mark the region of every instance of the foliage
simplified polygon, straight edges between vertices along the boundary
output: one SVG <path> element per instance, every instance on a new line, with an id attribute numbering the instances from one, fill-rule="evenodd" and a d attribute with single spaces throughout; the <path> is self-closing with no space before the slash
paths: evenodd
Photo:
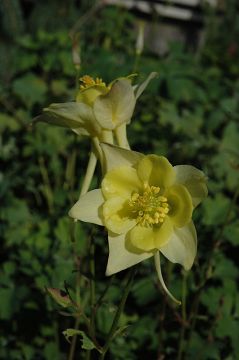
<path id="1" fill-rule="evenodd" d="M 57 305 L 47 293 L 44 288 L 61 289 L 73 298 L 76 283 L 81 285 L 80 305 L 88 311 L 90 275 L 89 271 L 88 226 L 81 223 L 73 224 L 66 214 L 77 199 L 89 149 L 87 142 L 66 130 L 41 124 L 31 128 L 30 121 L 46 106 L 53 102 L 68 101 L 74 99 L 76 71 L 71 59 L 72 43 L 68 35 L 71 25 L 91 6 L 85 0 L 80 8 L 72 1 L 67 9 L 63 2 L 32 2 L 32 11 L 26 12 L 27 1 L 16 1 L 10 1 L 12 14 L 17 14 L 17 21 L 8 27 L 2 23 L 3 41 L 0 48 L 0 75 L 1 79 L 0 100 L 3 110 L 0 115 L 0 159 L 1 163 L 0 182 L 1 219 L 0 230 L 2 241 L 0 280 L 0 358 L 13 360 L 22 359 L 64 359 L 69 351 L 69 345 L 62 334 L 65 329 L 71 330 L 74 326 L 75 309 L 70 307 L 69 312 Z M 238 160 L 239 127 L 238 122 L 238 103 L 239 87 L 236 55 L 231 56 L 222 45 L 233 43 L 238 33 L 238 19 L 235 20 L 232 35 L 227 31 L 229 11 L 219 29 L 210 30 L 205 47 L 195 56 L 178 44 L 173 44 L 168 55 L 161 60 L 146 49 L 139 60 L 138 71 L 142 79 L 151 71 L 158 71 L 159 75 L 150 85 L 140 99 L 129 130 L 130 142 L 134 150 L 167 156 L 173 164 L 192 164 L 204 170 L 208 174 L 210 195 L 203 205 L 198 209 L 194 220 L 197 224 L 198 236 L 198 259 L 190 274 L 183 273 L 183 281 L 178 272 L 179 267 L 163 263 L 164 277 L 176 298 L 186 297 L 185 307 L 178 308 L 159 290 L 150 259 L 140 265 L 126 308 L 120 320 L 120 329 L 110 348 L 112 359 L 166 358 L 233 359 L 238 355 L 238 321 L 239 311 L 237 254 L 239 245 L 238 198 L 239 167 Z M 79 45 L 81 49 L 82 65 L 81 74 L 100 75 L 107 83 L 114 78 L 130 73 L 134 65 L 134 32 L 135 16 L 121 9 L 106 7 L 92 15 L 79 29 Z M 111 279 L 104 277 L 107 249 L 104 245 L 106 235 L 99 228 L 95 232 L 97 294 L 103 294 L 107 285 L 108 289 L 100 300 L 96 318 L 99 344 L 108 331 L 119 300 L 124 272 Z M 95 346 L 84 325 L 80 323 L 80 332 L 83 343 L 89 348 Z M 77 349 L 81 350 L 81 341 L 77 341 Z M 224 40 L 219 44 L 216 40 L 222 36 Z M 85 358 L 83 350 L 78 357 Z"/>

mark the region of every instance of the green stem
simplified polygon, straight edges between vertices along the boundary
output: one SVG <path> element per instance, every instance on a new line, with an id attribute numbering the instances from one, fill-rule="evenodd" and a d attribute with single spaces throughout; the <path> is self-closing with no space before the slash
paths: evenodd
<path id="1" fill-rule="evenodd" d="M 100 144 L 99 138 L 97 137 L 93 137 L 92 140 L 93 151 L 95 152 L 96 156 L 99 160 L 102 168 L 103 170 L 103 154 Z"/>
<path id="2" fill-rule="evenodd" d="M 43 156 L 39 156 L 38 160 L 39 164 L 40 171 L 42 176 L 44 187 L 44 194 L 47 202 L 49 213 L 53 213 L 54 210 L 53 205 L 53 198 L 54 200 L 52 188 L 50 183 L 49 176 L 47 168 L 45 164 L 45 160 L 44 160 Z"/>
<path id="3" fill-rule="evenodd" d="M 80 196 L 84 195 L 88 190 L 90 186 L 94 173 L 97 161 L 97 158 L 94 152 L 92 151 L 91 150 L 90 157 L 88 163 L 86 172 L 81 189 Z"/>
<path id="4" fill-rule="evenodd" d="M 74 335 L 71 342 L 70 350 L 68 358 L 68 360 L 74 360 L 75 350 L 76 349 L 77 335 Z M 81 318 L 77 317 L 75 322 L 74 329 L 77 330 L 78 330 L 79 325 L 80 321 L 80 319 Z"/>
<path id="5" fill-rule="evenodd" d="M 80 287 L 81 276 L 80 275 L 80 262 L 77 253 L 77 243 L 75 235 L 76 225 L 73 221 L 72 226 L 72 227 L 70 232 L 72 240 L 73 248 L 73 255 L 76 268 L 76 286 L 75 284 L 76 290 L 76 303 L 79 308 L 81 306 Z M 68 360 L 73 360 L 75 355 L 76 345 L 77 339 L 77 335 L 74 335 L 72 339 L 68 357 Z M 74 329 L 77 331 L 80 323 L 80 315 L 78 315 L 75 320 Z"/>
<path id="6" fill-rule="evenodd" d="M 135 74 L 133 73 L 137 73 L 138 68 L 141 55 L 142 54 L 136 53 L 135 56 L 133 67 L 132 73 Z"/>
<path id="7" fill-rule="evenodd" d="M 95 337 L 95 295 L 95 263 L 94 259 L 95 253 L 95 246 L 93 237 L 91 237 L 90 250 L 90 271 L 91 275 L 90 280 L 90 294 L 91 312 L 91 318 L 90 323 L 91 321 L 91 327 L 92 333 L 94 336 Z"/>
<path id="8" fill-rule="evenodd" d="M 186 327 L 186 302 L 187 288 L 187 284 L 186 280 L 187 278 L 187 274 L 184 270 L 183 272 L 182 291 L 182 321 L 180 333 L 179 348 L 178 354 L 178 358 L 176 359 L 181 360 L 182 358 L 182 357 L 184 349 L 185 329 Z"/>
<path id="9" fill-rule="evenodd" d="M 107 337 L 106 342 L 102 349 L 102 352 L 100 356 L 99 360 L 104 360 L 107 352 L 110 346 L 110 344 L 113 338 L 118 325 L 119 320 L 122 313 L 128 296 L 131 288 L 136 271 L 136 267 L 132 267 L 127 274 L 126 281 L 126 285 L 123 291 L 123 294 L 119 305 L 114 318 L 113 321 L 112 325 Z"/>

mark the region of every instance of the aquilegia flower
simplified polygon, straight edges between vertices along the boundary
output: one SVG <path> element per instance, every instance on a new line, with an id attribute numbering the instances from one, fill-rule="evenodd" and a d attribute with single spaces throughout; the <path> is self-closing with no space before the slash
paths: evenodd
<path id="1" fill-rule="evenodd" d="M 100 140 L 109 142 L 109 137 L 104 137 L 105 133 L 118 130 L 121 126 L 125 126 L 130 123 L 137 99 L 145 89 L 151 79 L 155 77 L 157 73 L 151 73 L 145 81 L 140 85 L 133 86 L 131 82 L 133 75 L 116 79 L 107 85 L 99 78 L 94 79 L 87 75 L 80 78 L 81 84 L 76 96 L 76 101 L 61 103 L 54 103 L 50 105 L 43 110 L 43 114 L 37 117 L 35 121 L 41 121 L 64 127 L 71 128 L 80 135 L 89 136 L 93 138 L 96 137 Z M 123 136 L 127 136 L 124 131 Z M 119 136 L 122 136 L 122 131 Z"/>
<path id="2" fill-rule="evenodd" d="M 187 270 L 191 268 L 196 254 L 197 241 L 196 232 L 192 219 L 193 210 L 207 194 L 206 178 L 203 172 L 192 166 L 182 165 L 173 167 L 165 157 L 154 155 L 145 155 L 106 144 L 101 144 L 106 158 L 107 170 L 100 188 L 89 192 L 80 198 L 70 211 L 69 215 L 76 219 L 105 226 L 109 235 L 109 256 L 106 273 L 108 275 L 118 272 L 154 255 L 159 277 L 164 288 L 166 287 L 162 279 L 159 261 L 159 251 L 173 263 L 179 263 Z"/>

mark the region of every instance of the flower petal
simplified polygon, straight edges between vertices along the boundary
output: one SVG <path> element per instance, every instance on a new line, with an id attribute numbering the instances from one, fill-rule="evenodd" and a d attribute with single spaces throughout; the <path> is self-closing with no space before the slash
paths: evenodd
<path id="1" fill-rule="evenodd" d="M 152 252 L 145 252 L 141 253 L 133 252 L 127 249 L 125 236 L 124 234 L 120 235 L 116 235 L 109 232 L 109 239 L 108 237 L 109 245 L 109 255 L 106 272 L 106 275 L 111 275 L 125 269 L 130 267 L 154 255 Z"/>
<path id="2" fill-rule="evenodd" d="M 140 153 L 133 151 L 127 150 L 120 147 L 104 143 L 102 143 L 101 146 L 102 149 L 105 157 L 107 171 L 109 171 L 120 166 L 134 166 L 143 156 L 145 156 Z"/>
<path id="3" fill-rule="evenodd" d="M 130 242 L 133 246 L 134 247 L 139 250 L 148 252 L 149 251 L 155 250 L 154 232 L 152 227 L 148 227 L 137 224 L 134 228 L 130 230 L 128 235 L 129 237 Z"/>
<path id="4" fill-rule="evenodd" d="M 197 249 L 197 236 L 195 228 L 192 220 L 189 224 L 182 228 L 176 229 L 175 230 L 168 243 L 163 246 L 160 250 L 165 257 L 170 261 L 174 263 L 178 263 L 182 265 L 186 269 L 184 270 L 188 270 L 191 268 L 195 258 Z"/>
<path id="5" fill-rule="evenodd" d="M 123 123 L 129 123 L 133 113 L 135 105 L 135 98 L 133 88 L 129 80 L 125 79 L 120 79 L 113 84 L 110 90 L 106 95 L 102 95 L 96 98 L 93 107 L 94 113 L 97 120 L 101 126 L 105 129 L 112 130 Z"/>
<path id="6" fill-rule="evenodd" d="M 97 97 L 104 94 L 108 92 L 108 88 L 106 86 L 98 85 L 94 85 L 92 86 L 87 88 L 79 91 L 77 94 L 76 99 L 77 102 L 81 102 L 90 105 L 91 107 L 93 103 Z"/>
<path id="7" fill-rule="evenodd" d="M 143 92 L 148 85 L 150 81 L 158 75 L 158 73 L 156 72 L 151 72 L 146 79 L 142 84 L 138 85 L 135 91 L 135 96 L 137 100 L 139 97 Z"/>
<path id="8" fill-rule="evenodd" d="M 162 156 L 152 155 L 147 155 L 142 158 L 139 162 L 137 166 L 137 170 L 139 178 L 144 182 L 146 182 L 150 185 L 162 187 L 164 188 L 172 185 L 175 179 L 175 173 L 172 166 L 166 158 Z"/>
<path id="9" fill-rule="evenodd" d="M 108 230 L 109 230 L 117 234 L 121 234 L 125 233 L 130 229 L 136 224 L 136 220 L 131 217 L 130 216 L 129 212 L 128 199 L 127 199 L 120 197 L 113 197 L 108 200 L 107 199 L 103 205 L 103 209 L 102 211 L 104 224 Z"/>
<path id="10" fill-rule="evenodd" d="M 130 200 L 131 195 L 133 191 L 138 191 L 142 186 L 142 185 L 138 177 L 135 169 L 131 167 L 125 166 L 121 166 L 110 171 L 106 173 L 101 185 L 102 191 L 106 199 L 117 196 L 121 196 Z"/>
<path id="11" fill-rule="evenodd" d="M 94 116 L 92 109 L 87 105 L 83 103 L 71 102 L 64 103 L 58 103 L 52 104 L 48 107 L 44 109 L 44 113 L 35 119 L 38 121 L 42 121 L 47 122 L 51 124 L 69 128 L 76 129 L 81 128 L 85 129 L 86 133 L 89 135 L 94 134 L 98 134 L 101 130 L 101 129 Z"/>
<path id="12" fill-rule="evenodd" d="M 146 227 L 139 224 L 129 231 L 128 235 L 131 243 L 134 247 L 142 251 L 152 251 L 156 249 L 160 249 L 170 238 L 173 231 L 173 227 L 170 219 L 166 218 L 164 222 L 159 226 L 155 225 Z"/>
<path id="13" fill-rule="evenodd" d="M 80 197 L 80 198 L 76 203 L 70 210 L 69 212 L 69 216 L 75 219 L 83 221 L 100 225 L 103 225 L 101 211 L 102 211 L 102 207 L 104 200 L 102 193 L 100 189 L 96 189 L 91 191 Z"/>
<path id="14" fill-rule="evenodd" d="M 155 234 L 155 246 L 158 250 L 159 249 L 168 242 L 173 232 L 173 225 L 169 217 L 167 216 L 164 221 L 159 228 L 156 227 Z"/>
<path id="15" fill-rule="evenodd" d="M 170 209 L 168 215 L 176 227 L 182 227 L 188 223 L 191 220 L 192 216 L 193 207 L 192 203 L 192 199 L 187 189 L 183 185 L 179 184 L 175 184 L 168 189 L 167 190 L 163 195 L 167 198 Z"/>
<path id="16" fill-rule="evenodd" d="M 192 166 L 186 165 L 179 165 L 174 167 L 175 173 L 176 171 L 176 176 L 175 183 L 179 183 L 184 185 L 192 196 L 193 206 L 195 207 L 207 196 L 208 192 L 208 191 L 206 183 L 207 179 L 204 173 L 200 170 Z"/>

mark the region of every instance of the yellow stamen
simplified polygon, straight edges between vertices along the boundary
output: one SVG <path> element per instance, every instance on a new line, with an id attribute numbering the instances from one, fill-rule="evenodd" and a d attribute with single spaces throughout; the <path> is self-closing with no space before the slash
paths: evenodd
<path id="1" fill-rule="evenodd" d="M 102 79 L 97 77 L 98 78 L 94 79 L 90 76 L 89 75 L 85 75 L 79 79 L 81 83 L 80 88 L 82 90 L 84 90 L 92 86 L 98 85 L 105 86 L 106 86 Z"/>
<path id="2" fill-rule="evenodd" d="M 150 186 L 146 183 L 143 184 L 143 190 L 142 194 L 137 193 L 133 193 L 129 202 L 129 205 L 132 209 L 132 213 L 136 218 L 137 222 L 143 226 L 151 226 L 155 224 L 160 224 L 164 222 L 165 218 L 169 211 L 169 206 L 166 197 L 160 195 L 160 187 Z"/>

